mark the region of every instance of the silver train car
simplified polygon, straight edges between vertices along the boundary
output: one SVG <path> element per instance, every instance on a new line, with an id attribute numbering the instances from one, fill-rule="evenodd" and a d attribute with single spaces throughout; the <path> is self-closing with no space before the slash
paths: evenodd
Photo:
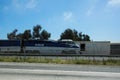
<path id="1" fill-rule="evenodd" d="M 78 46 L 75 42 L 71 41 L 49 41 L 33 40 L 0 40 L 0 52 L 3 53 L 12 53 L 16 52 L 14 53 L 18 52 L 17 53 L 21 52 L 30 53 L 35 53 L 44 54 L 51 55 L 55 55 L 59 54 L 57 55 L 64 54 L 80 54 L 80 50 L 79 45 Z"/>
<path id="2" fill-rule="evenodd" d="M 6 52 L 4 53 L 11 52 L 20 52 L 21 50 L 21 46 L 20 48 L 21 44 L 20 46 L 20 40 L 0 40 L 0 52 Z"/>

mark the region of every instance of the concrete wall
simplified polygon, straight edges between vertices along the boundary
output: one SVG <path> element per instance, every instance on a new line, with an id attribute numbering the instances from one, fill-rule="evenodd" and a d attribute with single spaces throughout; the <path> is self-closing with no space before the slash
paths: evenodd
<path id="1" fill-rule="evenodd" d="M 79 41 L 81 42 L 77 42 L 80 46 L 80 48 L 81 54 L 86 55 L 110 55 L 110 42 L 108 41 Z M 84 48 L 85 47 L 85 49 L 81 49 Z M 84 45 L 83 46 L 83 44 L 84 44 Z M 81 47 L 81 45 L 82 45 L 82 46 Z"/>

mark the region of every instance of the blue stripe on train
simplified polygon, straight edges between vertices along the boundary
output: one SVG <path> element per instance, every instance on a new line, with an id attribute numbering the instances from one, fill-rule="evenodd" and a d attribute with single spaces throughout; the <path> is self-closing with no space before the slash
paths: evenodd
<path id="1" fill-rule="evenodd" d="M 29 46 L 34 47 L 59 47 L 72 48 L 80 48 L 77 46 L 73 46 L 66 44 L 61 43 L 56 41 L 47 41 L 33 40 L 26 40 L 28 41 L 24 41 L 24 46 L 28 47 L 27 46 L 31 47 Z M 19 40 L 0 40 L 0 47 L 4 47 L 15 46 L 21 46 L 21 41 Z"/>
<path id="2" fill-rule="evenodd" d="M 80 48 L 77 46 L 71 46 L 67 44 L 62 44 L 56 41 L 38 41 L 34 40 L 36 41 L 32 40 L 33 41 L 29 40 L 31 41 L 27 41 L 23 42 L 26 43 L 23 45 L 28 46 L 35 46 L 39 47 L 37 46 L 42 47 L 59 47 L 72 48 Z"/>

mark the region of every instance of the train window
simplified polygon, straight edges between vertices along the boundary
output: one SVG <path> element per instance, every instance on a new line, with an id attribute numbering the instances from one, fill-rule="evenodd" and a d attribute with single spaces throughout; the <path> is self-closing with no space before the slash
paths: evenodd
<path id="1" fill-rule="evenodd" d="M 80 46 L 80 50 L 83 51 L 85 51 L 85 44 L 81 44 Z"/>

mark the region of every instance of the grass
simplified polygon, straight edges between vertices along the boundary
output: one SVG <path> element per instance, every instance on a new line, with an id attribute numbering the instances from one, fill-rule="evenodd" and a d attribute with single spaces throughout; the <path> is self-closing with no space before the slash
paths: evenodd
<path id="1" fill-rule="evenodd" d="M 54 59 L 42 57 L 0 57 L 0 62 L 21 62 L 36 63 L 49 63 L 64 64 L 81 64 L 88 65 L 86 64 L 95 65 L 116 65 L 120 66 L 120 60 L 113 60 L 111 59 L 99 61 L 100 60 L 90 60 L 76 59 L 73 60 L 67 59 L 56 58 Z"/>

